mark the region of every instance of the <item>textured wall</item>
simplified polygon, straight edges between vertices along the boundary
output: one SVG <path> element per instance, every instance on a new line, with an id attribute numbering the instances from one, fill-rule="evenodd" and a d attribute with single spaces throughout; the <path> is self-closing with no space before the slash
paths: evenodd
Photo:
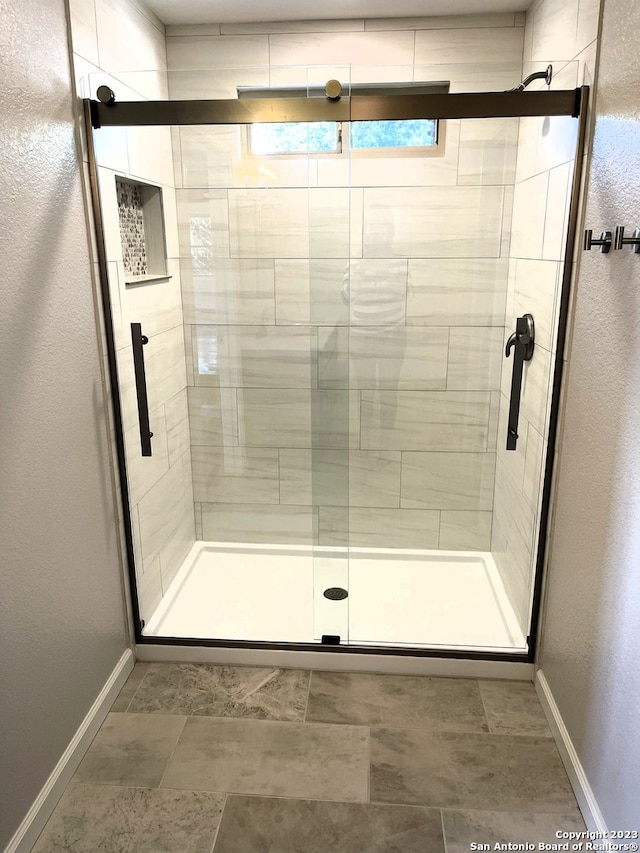
<path id="1" fill-rule="evenodd" d="M 0 57 L 2 133 L 0 137 L 0 196 L 2 203 L 0 318 L 0 432 L 2 436 L 0 490 L 0 565 L 3 569 L 0 602 L 0 700 L 2 775 L 0 798 L 0 848 L 4 848 L 68 744 L 126 647 L 120 570 L 109 466 L 109 455 L 78 153 L 74 137 L 64 0 L 41 0 L 37 4 L 3 0 Z"/>
<path id="2" fill-rule="evenodd" d="M 640 632 L 637 625 L 640 608 L 640 342 L 640 258 L 626 250 L 609 254 L 581 253 L 572 339 L 566 381 L 566 407 L 560 453 L 554 529 L 551 547 L 540 664 L 609 828 L 637 828 L 640 805 L 640 703 Z M 593 149 L 585 225 L 597 231 L 620 224 L 630 231 L 639 226 L 638 179 L 640 172 L 640 112 L 637 92 L 640 68 L 636 37 L 640 27 L 640 8 L 634 0 L 605 0 Z"/>

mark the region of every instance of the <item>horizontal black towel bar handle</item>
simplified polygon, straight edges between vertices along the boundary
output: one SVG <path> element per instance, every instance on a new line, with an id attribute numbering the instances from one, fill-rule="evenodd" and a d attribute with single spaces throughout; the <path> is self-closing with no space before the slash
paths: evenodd
<path id="1" fill-rule="evenodd" d="M 148 343 L 148 338 L 143 335 L 140 323 L 131 323 L 131 332 L 136 388 L 141 447 L 141 456 L 152 457 L 151 439 L 154 434 L 150 431 L 148 398 L 145 369 L 143 346 Z"/>

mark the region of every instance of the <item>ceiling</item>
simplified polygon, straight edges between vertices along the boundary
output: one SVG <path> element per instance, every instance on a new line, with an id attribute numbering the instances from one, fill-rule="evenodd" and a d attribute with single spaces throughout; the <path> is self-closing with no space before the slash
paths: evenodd
<path id="1" fill-rule="evenodd" d="M 276 21 L 416 17 L 439 15 L 457 15 L 500 12 L 524 11 L 529 5 L 531 0 L 392 0 L 324 0 L 321 4 L 314 0 L 233 0 L 146 0 L 146 5 L 166 24 L 242 23 L 251 22 Z"/>

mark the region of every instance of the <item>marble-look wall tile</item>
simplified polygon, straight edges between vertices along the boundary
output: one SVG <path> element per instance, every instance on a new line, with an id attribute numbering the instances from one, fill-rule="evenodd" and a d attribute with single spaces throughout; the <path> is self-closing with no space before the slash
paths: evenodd
<path id="1" fill-rule="evenodd" d="M 501 62 L 516 62 L 522 58 L 523 42 L 523 30 L 519 28 L 498 28 L 421 30 L 416 31 L 415 64 L 468 62 L 472 59 L 480 63 L 492 63 L 498 57 Z"/>
<path id="2" fill-rule="evenodd" d="M 193 516 L 193 498 L 190 460 L 188 452 L 166 472 L 166 473 L 140 501 L 138 505 L 142 554 L 145 565 L 162 555 L 163 549 L 170 548 L 174 538 L 183 528 L 182 522 L 188 512 Z"/>
<path id="3" fill-rule="evenodd" d="M 364 188 L 352 188 L 351 193 L 349 234 L 350 246 L 349 256 L 352 258 L 363 258 L 364 224 Z"/>
<path id="4" fill-rule="evenodd" d="M 546 2 L 539 3 L 532 12 L 533 40 L 531 50 L 531 60 L 548 61 L 554 59 L 569 59 L 575 55 L 576 51 L 575 38 L 579 6 L 578 0 L 564 0 L 564 2 Z"/>
<path id="5" fill-rule="evenodd" d="M 550 170 L 544 229 L 542 257 L 546 259 L 559 261 L 563 259 L 565 254 L 568 223 L 568 211 L 572 184 L 573 168 L 573 160 Z"/>
<path id="6" fill-rule="evenodd" d="M 193 271 L 210 271 L 213 259 L 229 257 L 229 215 L 227 191 L 223 190 L 195 189 L 176 189 L 176 198 L 179 227 L 180 258 L 191 260 Z"/>
<path id="7" fill-rule="evenodd" d="M 134 507 L 168 471 L 169 465 L 167 435 L 167 427 L 164 409 L 161 407 L 150 411 L 149 421 L 151 430 L 153 434 L 152 443 L 152 456 L 144 458 L 141 454 L 140 431 L 137 415 L 126 420 L 125 426 L 129 425 L 124 434 L 129 493 L 129 501 Z"/>
<path id="8" fill-rule="evenodd" d="M 129 160 L 129 171 L 132 176 L 156 184 L 161 184 L 171 186 L 174 182 L 173 158 L 170 127 L 149 126 L 127 127 L 127 145 Z"/>
<path id="9" fill-rule="evenodd" d="M 100 66 L 113 72 L 161 70 L 166 69 L 166 51 L 163 25 L 156 18 L 157 26 L 138 8 L 125 0 L 96 0 L 95 6 Z"/>
<path id="10" fill-rule="evenodd" d="M 501 223 L 504 188 L 495 186 L 477 187 L 459 187 L 364 189 L 364 256 L 374 258 L 411 257 L 497 257 L 500 251 Z"/>
<path id="11" fill-rule="evenodd" d="M 515 187 L 511 245 L 511 256 L 522 258 L 542 258 L 542 252 L 548 183 L 548 173 L 544 172 L 519 183 Z"/>
<path id="12" fill-rule="evenodd" d="M 458 15 L 367 19 L 364 26 L 367 31 L 383 31 L 403 29 L 415 30 L 424 29 L 428 30 L 437 29 L 467 29 L 509 27 L 514 27 L 514 13 L 491 13 L 489 14 L 472 14 Z"/>
<path id="13" fill-rule="evenodd" d="M 406 315 L 407 284 L 408 276 L 408 262 L 403 259 L 351 259 L 343 293 L 349 304 L 350 310 L 350 321 L 353 326 L 370 326 L 379 325 L 386 328 L 405 324 Z"/>
<path id="14" fill-rule="evenodd" d="M 400 451 L 362 451 L 350 450 L 349 455 L 349 506 L 354 507 L 400 507 L 401 455 Z"/>
<path id="15" fill-rule="evenodd" d="M 362 391 L 361 396 L 361 448 L 369 450 L 460 451 L 485 451 L 487 447 L 488 422 L 490 395 L 484 392 L 424 392 Z"/>
<path id="16" fill-rule="evenodd" d="M 210 187 L 227 188 L 235 185 L 234 171 L 238 165 L 241 150 L 243 127 L 238 125 L 223 125 L 221 126 L 184 126 L 179 129 L 179 139 L 181 156 L 179 163 L 179 175 L 182 187 Z"/>
<path id="17" fill-rule="evenodd" d="M 387 65 L 411 65 L 414 60 L 414 43 L 413 34 L 408 32 L 378 33 L 350 33 L 274 34 L 269 37 L 270 49 L 270 60 L 272 65 L 296 65 L 300 66 L 330 64 L 345 65 L 349 63 L 356 65 L 379 64 L 380 56 L 384 55 Z"/>
<path id="18" fill-rule="evenodd" d="M 448 348 L 449 332 L 448 327 L 410 327 L 400 325 L 391 327 L 373 326 L 353 326 L 350 331 L 349 346 L 350 387 L 357 389 L 444 390 L 447 385 L 447 352 L 451 360 L 451 352 Z"/>
<path id="19" fill-rule="evenodd" d="M 422 63 L 417 63 L 414 68 L 414 78 L 419 81 L 432 80 L 450 80 L 450 93 L 486 92 L 504 91 L 519 84 L 522 77 L 522 56 L 517 59 L 510 59 L 505 61 L 500 58 L 487 61 L 469 61 L 468 56 L 461 60 L 449 62 L 435 61 L 426 61 Z"/>
<path id="20" fill-rule="evenodd" d="M 71 24 L 71 38 L 73 52 L 96 66 L 99 62 L 95 3 L 84 0 L 69 0 L 69 13 Z M 84 94 L 80 97 L 90 97 Z"/>
<path id="21" fill-rule="evenodd" d="M 521 416 L 527 419 L 540 434 L 546 435 L 551 392 L 552 364 L 552 355 L 542 347 L 537 347 L 532 360 L 524 364 L 521 399 Z"/>
<path id="22" fill-rule="evenodd" d="M 349 446 L 349 392 L 340 390 L 318 390 L 238 389 L 239 428 L 240 444 L 250 446 L 306 448 L 315 447 L 340 449 Z"/>
<path id="23" fill-rule="evenodd" d="M 490 453 L 420 452 L 403 452 L 402 459 L 401 507 L 406 508 L 461 510 L 491 510 L 493 498 L 495 455 Z"/>
<path id="24" fill-rule="evenodd" d="M 544 464 L 546 460 L 547 442 L 533 426 L 528 424 L 526 451 L 522 485 L 523 494 L 533 511 L 537 509 L 540 496 L 540 492 L 544 476 Z"/>
<path id="25" fill-rule="evenodd" d="M 514 273 L 513 288 L 509 295 L 506 318 L 506 325 L 511 331 L 515 329 L 516 318 L 527 312 L 533 315 L 535 323 L 535 344 L 551 351 L 555 349 L 555 306 L 561 265 L 555 261 L 530 260 L 526 259 L 513 259 Z"/>
<path id="26" fill-rule="evenodd" d="M 165 403 L 164 411 L 166 424 L 168 457 L 168 464 L 173 465 L 190 447 L 189 418 L 187 396 L 187 389 L 185 388 Z"/>
<path id="27" fill-rule="evenodd" d="M 209 70 L 215 68 L 269 66 L 269 50 L 268 37 L 264 35 L 244 35 L 242 36 L 172 36 L 167 39 L 167 65 L 169 69 Z"/>
<path id="28" fill-rule="evenodd" d="M 153 615 L 162 598 L 163 593 L 162 584 L 162 579 L 159 554 L 154 560 L 147 564 L 146 569 L 143 574 L 141 569 L 136 568 L 136 582 L 138 602 L 141 618 L 148 622 Z"/>
<path id="29" fill-rule="evenodd" d="M 275 320 L 274 266 L 273 260 L 257 259 L 235 259 L 211 258 L 206 271 L 196 268 L 188 261 L 181 262 L 180 269 L 185 323 L 196 324 L 273 324 Z"/>
<path id="30" fill-rule="evenodd" d="M 193 446 L 191 452 L 193 471 L 194 499 L 199 502 L 276 504 L 280 501 L 279 484 L 278 449 L 272 448 Z"/>
<path id="31" fill-rule="evenodd" d="M 118 262 L 119 278 L 119 294 L 121 309 L 121 319 L 122 327 L 118 335 L 118 346 L 131 346 L 130 323 L 135 322 L 141 323 L 144 334 L 150 337 L 180 326 L 183 320 L 181 301 L 181 289 L 179 269 L 176 262 L 169 261 L 168 272 L 171 277 L 166 280 L 142 283 L 129 286 L 124 285 L 125 276 L 123 266 Z"/>
<path id="32" fill-rule="evenodd" d="M 365 23 L 363 19 L 341 19 L 339 20 L 303 20 L 262 22 L 224 23 L 220 25 L 221 34 L 225 35 L 229 34 L 262 33 L 266 34 L 279 33 L 294 33 L 363 32 Z"/>
<path id="33" fill-rule="evenodd" d="M 349 261 L 344 259 L 279 259 L 260 263 L 275 263 L 275 281 L 276 321 L 278 325 L 301 325 L 315 324 L 324 326 L 349 325 L 349 304 L 347 288 L 349 284 Z"/>
<path id="34" fill-rule="evenodd" d="M 513 184 L 515 177 L 519 119 L 480 119 L 461 121 L 460 146 L 457 171 L 459 184 L 469 185 L 486 184 Z"/>
<path id="35" fill-rule="evenodd" d="M 274 189 L 249 189 L 229 189 L 229 212 L 231 257 L 293 258 L 342 258 L 349 254 L 349 192 L 346 188 Z"/>
<path id="36" fill-rule="evenodd" d="M 297 506 L 272 506 L 256 504 L 233 505 L 203 503 L 202 508 L 202 520 L 203 540 L 208 541 L 215 541 L 275 544 L 289 544 L 312 545 L 317 537 L 317 516 L 311 507 Z"/>
<path id="37" fill-rule="evenodd" d="M 502 328 L 492 327 L 451 327 L 449 337 L 447 381 L 446 386 L 448 390 L 473 390 L 478 391 L 499 389 L 502 365 L 504 355 L 503 344 L 504 337 Z"/>
<path id="38" fill-rule="evenodd" d="M 504 259 L 509 258 L 512 234 L 512 225 L 513 209 L 515 194 L 515 186 L 511 185 L 504 188 L 504 198 L 502 218 L 502 230 L 500 254 Z"/>
<path id="39" fill-rule="evenodd" d="M 409 282 L 407 300 L 407 323 L 412 325 L 503 326 L 507 283 L 508 260 L 504 258 L 452 259 L 434 259 L 410 259 L 408 263 Z"/>
<path id="40" fill-rule="evenodd" d="M 183 502 L 178 515 L 172 519 L 172 534 L 160 552 L 160 564 L 163 594 L 165 594 L 184 562 L 196 539 L 194 509 L 191 485 L 190 483 L 183 496 Z"/>
<path id="41" fill-rule="evenodd" d="M 301 449 L 279 448 L 280 500 L 282 504 L 302 506 L 311 506 L 313 502 L 312 459 L 312 449 Z"/>
<path id="42" fill-rule="evenodd" d="M 319 545 L 349 545 L 353 547 L 369 547 L 429 549 L 438 547 L 439 525 L 439 511 L 383 508 L 352 508 L 347 511 L 342 508 L 320 507 L 319 516 Z"/>
<path id="43" fill-rule="evenodd" d="M 183 69 L 179 67 L 174 68 L 170 65 L 167 75 L 168 81 L 169 95 L 172 100 L 185 100 L 196 99 L 200 100 L 213 99 L 237 98 L 237 86 L 246 86 L 269 87 L 269 66 L 252 66 L 242 68 L 234 67 L 232 63 L 230 67 L 222 68 Z M 167 38 L 167 44 L 170 49 L 173 38 Z"/>
<path id="44" fill-rule="evenodd" d="M 576 53 L 580 53 L 588 46 L 592 44 L 597 37 L 598 33 L 599 16 L 601 3 L 600 0 L 579 0 L 579 8 L 577 20 L 576 41 L 575 47 Z"/>
<path id="45" fill-rule="evenodd" d="M 211 385 L 217 387 L 298 388 L 316 387 L 316 336 L 314 327 L 294 326 L 279 327 L 273 326 L 222 326 L 196 325 L 192 336 L 194 365 L 198 365 L 194 377 L 196 385 Z"/>
<path id="46" fill-rule="evenodd" d="M 489 551 L 491 546 L 492 511 L 456 511 L 442 510 L 440 517 L 440 525 L 439 548 L 445 550 L 458 550 Z"/>
<path id="47" fill-rule="evenodd" d="M 237 397 L 236 388 L 194 387 L 187 387 L 191 445 L 234 446 L 238 444 L 238 418 Z"/>

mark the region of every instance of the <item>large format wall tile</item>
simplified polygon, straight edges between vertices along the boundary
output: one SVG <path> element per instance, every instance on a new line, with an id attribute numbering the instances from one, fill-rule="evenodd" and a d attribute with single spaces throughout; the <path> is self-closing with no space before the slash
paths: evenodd
<path id="1" fill-rule="evenodd" d="M 246 36 L 200 36 L 195 38 L 187 36 L 172 36 L 167 39 L 167 64 L 170 69 L 206 69 L 251 66 L 268 66 L 269 62 L 268 36 L 260 35 Z"/>
<path id="2" fill-rule="evenodd" d="M 252 446 L 281 447 L 302 447 L 347 448 L 349 438 L 349 392 L 340 390 L 320 390 L 238 389 L 239 430 L 240 443 Z"/>
<path id="3" fill-rule="evenodd" d="M 542 253 L 548 181 L 548 173 L 544 172 L 517 184 L 515 190 L 511 245 L 511 256 L 521 258 L 542 258 Z"/>
<path id="4" fill-rule="evenodd" d="M 485 451 L 487 447 L 488 421 L 490 394 L 480 392 L 424 392 L 362 391 L 361 396 L 361 449 L 457 451 Z"/>
<path id="5" fill-rule="evenodd" d="M 319 507 L 319 545 L 346 546 L 358 547 L 434 549 L 438 547 L 439 525 L 439 512 L 418 509 L 372 508 L 351 507 L 350 509 L 329 507 Z"/>
<path id="6" fill-rule="evenodd" d="M 494 390 L 500 386 L 502 363 L 504 356 L 503 341 L 504 337 L 502 328 L 490 327 L 467 327 L 451 327 L 449 337 L 447 380 L 446 385 L 448 390 L 468 390 L 473 391 Z"/>
<path id="7" fill-rule="evenodd" d="M 555 316 L 556 296 L 561 268 L 559 262 L 522 259 L 514 259 L 514 279 L 507 305 L 506 326 L 514 331 L 516 318 L 525 313 L 532 313 L 535 324 L 535 344 L 550 351 L 555 350 Z"/>
<path id="8" fill-rule="evenodd" d="M 298 506 L 247 504 L 218 504 L 204 503 L 202 507 L 202 531 L 204 540 L 233 542 L 312 545 L 317 537 L 317 517 L 310 507 Z"/>
<path id="9" fill-rule="evenodd" d="M 194 268 L 193 264 L 186 260 L 181 262 L 180 271 L 182 282 L 184 321 L 189 324 L 273 324 L 275 317 L 274 265 L 272 260 L 256 259 L 233 259 L 211 258 L 206 265 L 207 269 Z"/>
<path id="10" fill-rule="evenodd" d="M 198 365 L 194 378 L 195 384 L 235 388 L 309 388 L 315 386 L 315 329 L 311 327 L 295 326 L 280 327 L 272 326 L 222 326 L 196 325 L 192 334 L 194 365 Z"/>
<path id="11" fill-rule="evenodd" d="M 492 509 L 495 460 L 495 455 L 490 453 L 456 453 L 452 452 L 418 453 L 404 452 L 402 456 L 402 478 L 401 507 L 412 508 L 462 510 L 488 510 Z"/>
<path id="12" fill-rule="evenodd" d="M 229 503 L 256 503 L 275 504 L 279 503 L 279 481 L 278 450 L 273 448 L 223 447 L 206 447 L 194 446 L 191 451 L 192 455 L 194 494 L 195 501 Z"/>
<path id="13" fill-rule="evenodd" d="M 335 33 L 275 34 L 270 37 L 270 60 L 273 65 L 293 65 L 303 66 L 312 65 L 343 64 L 366 65 L 379 64 L 380 56 L 384 56 L 386 65 L 411 65 L 414 60 L 414 42 L 412 34 L 408 32 L 396 32 L 392 33 Z"/>
<path id="14" fill-rule="evenodd" d="M 456 30 L 443 29 L 435 30 L 416 30 L 415 64 L 467 62 L 471 59 L 479 63 L 493 63 L 498 57 L 500 62 L 516 62 L 522 58 L 523 42 L 523 28 L 502 28 L 492 29 L 487 28 Z"/>
<path id="15" fill-rule="evenodd" d="M 194 271 L 210 271 L 212 259 L 229 258 L 229 212 L 227 191 L 218 189 L 176 189 L 176 198 L 179 226 L 180 258 L 191 260 Z"/>
<path id="16" fill-rule="evenodd" d="M 400 451 L 364 451 L 350 450 L 349 455 L 349 506 L 354 507 L 400 507 L 401 455 Z M 326 501 L 329 505 L 332 501 Z"/>
<path id="17" fill-rule="evenodd" d="M 407 299 L 407 323 L 412 325 L 503 326 L 507 285 L 508 262 L 507 258 L 449 259 L 434 258 L 430 259 L 410 259 L 408 267 L 409 281 Z"/>
<path id="18" fill-rule="evenodd" d="M 248 189 L 229 189 L 229 218 L 231 257 L 287 258 L 341 258 L 349 255 L 349 191 L 345 188 L 279 189 Z"/>
<path id="19" fill-rule="evenodd" d="M 482 511 L 448 511 L 443 510 L 440 515 L 440 529 L 439 548 L 445 550 L 458 550 L 491 551 L 492 512 Z"/>
<path id="20" fill-rule="evenodd" d="M 504 192 L 502 187 L 489 186 L 485 187 L 453 187 L 364 189 L 364 256 L 374 258 L 407 257 L 497 257 L 500 252 L 501 219 Z"/>
<path id="21" fill-rule="evenodd" d="M 513 184 L 515 177 L 519 119 L 473 119 L 461 121 L 457 182 L 464 185 L 491 184 Z"/>
<path id="22" fill-rule="evenodd" d="M 189 419 L 192 445 L 234 446 L 238 444 L 238 414 L 236 389 L 232 388 L 199 387 L 188 386 L 188 399 Z"/>
<path id="23" fill-rule="evenodd" d="M 349 325 L 349 306 L 348 293 L 345 289 L 349 283 L 349 261 L 344 259 L 308 259 L 281 259 L 275 260 L 276 323 L 283 325 L 309 324 L 326 325 Z"/>
<path id="24" fill-rule="evenodd" d="M 145 564 L 151 561 L 169 545 L 173 535 L 184 527 L 183 522 L 189 510 L 193 520 L 193 500 L 190 456 L 186 454 L 171 467 L 166 473 L 140 501 L 138 505 L 140 528 L 142 557 Z"/>

